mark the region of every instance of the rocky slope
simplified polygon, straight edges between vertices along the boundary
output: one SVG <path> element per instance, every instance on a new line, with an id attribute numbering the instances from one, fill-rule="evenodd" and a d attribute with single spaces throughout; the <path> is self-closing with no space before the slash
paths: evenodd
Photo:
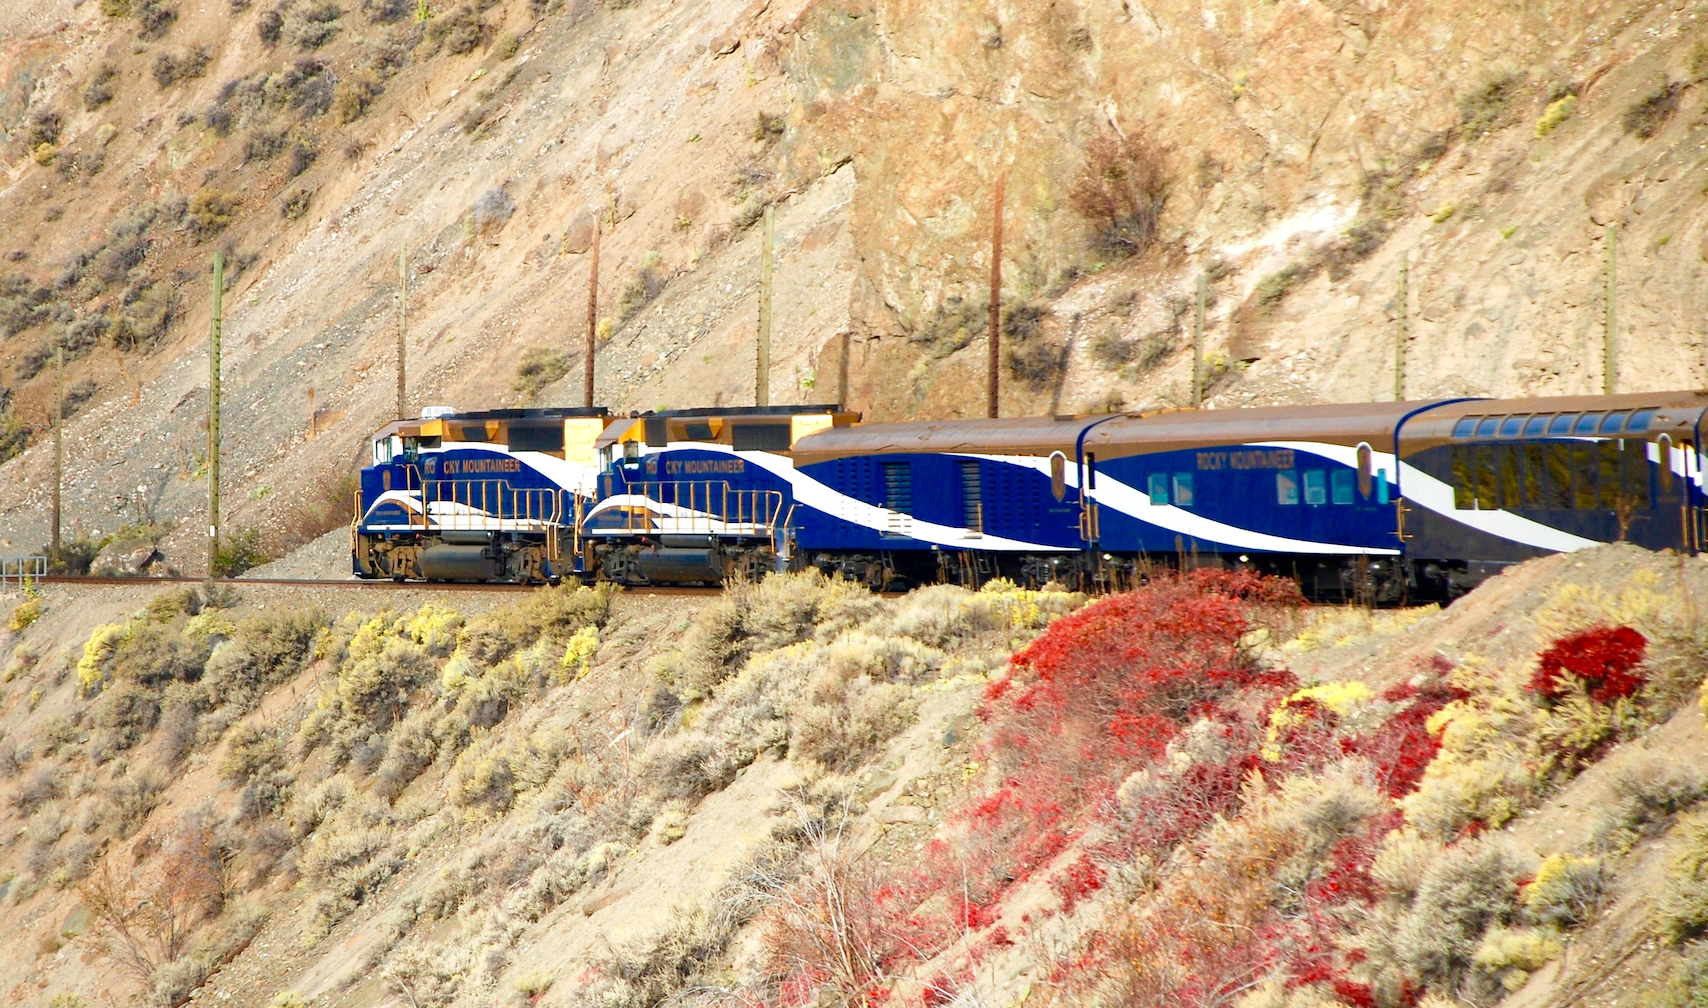
<path id="1" fill-rule="evenodd" d="M 179 524 L 168 557 L 190 569 L 201 519 L 210 256 L 222 247 L 233 265 L 225 336 L 227 523 L 260 528 L 276 549 L 334 523 L 362 435 L 393 415 L 400 251 L 408 259 L 411 407 L 578 401 L 591 226 L 604 219 L 598 399 L 620 409 L 750 402 L 761 211 L 775 207 L 778 260 L 773 388 L 776 401 L 841 400 L 875 418 L 977 415 L 993 180 L 1006 182 L 1007 413 L 1177 405 L 1187 400 L 1191 289 L 1208 272 L 1212 405 L 1390 397 L 1400 256 L 1410 258 L 1408 396 L 1599 390 L 1607 225 L 1618 224 L 1620 389 L 1699 385 L 1702 366 L 1703 14 L 1695 5 L 1663 3 L 946 3 L 939 0 L 616 0 L 178 2 L 52 0 L 0 10 L 0 122 L 8 134 L 0 229 L 5 451 L 29 444 L 0 481 L 0 534 L 14 551 L 42 542 L 55 347 L 68 353 L 70 519 L 90 534 L 144 517 Z"/>

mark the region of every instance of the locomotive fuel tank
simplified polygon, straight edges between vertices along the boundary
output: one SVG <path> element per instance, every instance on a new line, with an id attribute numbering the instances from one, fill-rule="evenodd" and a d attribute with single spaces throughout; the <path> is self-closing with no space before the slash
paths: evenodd
<path id="1" fill-rule="evenodd" d="M 502 560 L 489 555 L 488 546 L 436 544 L 427 547 L 420 553 L 419 566 L 422 575 L 429 580 L 462 581 L 483 581 L 499 579 L 504 574 Z"/>

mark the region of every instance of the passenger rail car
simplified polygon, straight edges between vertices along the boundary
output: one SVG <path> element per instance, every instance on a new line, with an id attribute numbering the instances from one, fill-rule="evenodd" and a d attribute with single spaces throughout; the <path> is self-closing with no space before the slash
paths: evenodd
<path id="1" fill-rule="evenodd" d="M 357 574 L 408 578 L 522 580 L 601 576 L 628 584 L 714 583 L 732 575 L 813 566 L 884 585 L 941 581 L 974 584 L 999 575 L 1033 583 L 1122 584 L 1156 566 L 1242 566 L 1294 576 L 1318 598 L 1452 597 L 1510 562 L 1616 540 L 1695 552 L 1704 534 L 1699 429 L 1708 393 L 1679 392 L 1602 397 L 1355 404 L 1068 417 L 869 424 L 833 406 L 678 411 L 618 417 L 599 411 L 506 411 L 438 416 L 380 431 L 354 532 Z"/>

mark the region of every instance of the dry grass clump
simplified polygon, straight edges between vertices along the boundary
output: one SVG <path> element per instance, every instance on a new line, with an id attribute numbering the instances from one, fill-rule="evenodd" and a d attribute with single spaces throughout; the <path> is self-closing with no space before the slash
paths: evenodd
<path id="1" fill-rule="evenodd" d="M 1492 130 L 1509 124 L 1511 120 L 1511 105 L 1522 89 L 1525 79 L 1521 72 L 1509 69 L 1497 69 L 1484 75 L 1477 85 L 1459 97 L 1459 126 L 1464 137 L 1473 140 Z"/>
<path id="2" fill-rule="evenodd" d="M 1104 132 L 1086 144 L 1084 161 L 1069 191 L 1069 203 L 1091 225 L 1097 250 L 1111 256 L 1141 255 L 1156 241 L 1161 215 L 1168 197 L 1170 179 L 1160 150 L 1138 131 L 1127 133 Z"/>
<path id="3" fill-rule="evenodd" d="M 1385 1004 L 1398 1000 L 1408 984 L 1426 983 L 1434 990 L 1453 991 L 1467 985 L 1475 991 L 1487 986 L 1491 978 L 1476 971 L 1485 933 L 1517 921 L 1520 909 L 1515 898 L 1520 880 L 1534 876 L 1535 859 L 1499 835 L 1446 845 L 1407 831 L 1389 834 L 1371 871 L 1386 887 L 1386 898 L 1372 909 L 1353 942 L 1366 956 L 1363 968 L 1373 989 Z"/>
<path id="4" fill-rule="evenodd" d="M 513 390 L 523 394 L 527 401 L 532 401 L 544 387 L 559 380 L 568 374 L 574 361 L 572 357 L 562 350 L 537 345 L 525 351 L 517 364 L 516 373 L 511 385 Z"/>
<path id="5" fill-rule="evenodd" d="M 1708 930 L 1708 813 L 1697 812 L 1683 818 L 1677 826 L 1680 847 L 1668 874 L 1667 884 L 1658 903 L 1656 918 L 1659 931 L 1674 942 L 1698 937 Z"/>
<path id="6" fill-rule="evenodd" d="M 1681 81 L 1668 81 L 1631 105 L 1622 116 L 1621 123 L 1625 132 L 1646 140 L 1658 133 L 1677 111 L 1681 93 L 1689 85 Z"/>
<path id="7" fill-rule="evenodd" d="M 639 767 L 659 797 L 691 802 L 728 785 L 742 768 L 766 754 L 814 762 L 834 771 L 854 770 L 912 722 L 917 708 L 916 687 L 939 677 L 981 676 L 1058 615 L 1073 610 L 1084 597 L 1058 591 L 1026 592 L 1005 581 L 993 581 L 980 593 L 946 585 L 920 589 L 895 602 L 879 601 L 865 587 L 811 571 L 771 576 L 756 584 L 735 584 L 684 628 L 680 645 L 654 662 L 648 680 L 647 715 L 661 731 L 641 757 Z"/>
<path id="8" fill-rule="evenodd" d="M 1700 771 L 1663 757 L 1652 757 L 1620 769 L 1609 782 L 1614 803 L 1601 809 L 1592 833 L 1593 842 L 1599 849 L 1622 854 L 1644 839 L 1666 832 L 1679 813 L 1689 809 L 1708 795 L 1708 779 Z"/>

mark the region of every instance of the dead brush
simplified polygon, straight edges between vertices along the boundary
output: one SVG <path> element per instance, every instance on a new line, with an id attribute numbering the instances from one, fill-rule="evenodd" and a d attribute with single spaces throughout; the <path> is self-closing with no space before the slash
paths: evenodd
<path id="1" fill-rule="evenodd" d="M 1104 132 L 1086 144 L 1083 163 L 1069 190 L 1070 205 L 1092 226 L 1095 246 L 1105 254 L 1120 256 L 1142 255 L 1157 239 L 1161 215 L 1167 201 L 1170 183 L 1161 148 L 1149 142 L 1141 130 L 1128 133 Z"/>

